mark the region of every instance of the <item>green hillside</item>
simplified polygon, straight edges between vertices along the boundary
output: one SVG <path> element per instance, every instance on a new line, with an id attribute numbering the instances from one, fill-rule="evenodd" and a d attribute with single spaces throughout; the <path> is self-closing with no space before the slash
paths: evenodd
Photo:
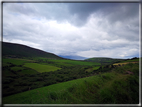
<path id="1" fill-rule="evenodd" d="M 139 65 L 138 63 L 136 64 L 128 64 L 124 66 L 118 67 L 108 72 L 101 72 L 97 75 L 92 76 L 61 83 L 56 84 L 44 87 L 31 90 L 17 94 L 6 97 L 3 98 L 3 103 L 6 104 L 138 104 L 139 102 Z M 129 70 L 134 74 L 129 74 L 125 71 L 127 71 Z"/>
<path id="2" fill-rule="evenodd" d="M 56 55 L 36 49 L 23 45 L 2 42 L 2 102 L 5 104 L 64 104 L 122 104 L 128 104 L 126 103 L 134 104 L 138 103 L 138 99 L 139 91 L 138 93 L 139 79 L 139 58 L 133 58 L 128 60 L 108 58 L 92 58 L 80 61 L 76 60 L 70 60 L 61 58 Z M 127 63 L 125 64 L 116 64 L 118 63 Z"/>
<path id="3" fill-rule="evenodd" d="M 116 59 L 112 58 L 100 57 L 95 57 L 93 58 L 85 59 L 85 61 L 93 62 L 97 62 L 103 64 L 101 65 L 106 64 L 114 64 L 112 63 L 123 61 L 127 59 Z"/>
<path id="4" fill-rule="evenodd" d="M 22 59 L 18 58 L 3 58 L 2 61 L 2 81 L 3 87 L 2 85 L 3 92 L 3 96 L 8 96 L 13 94 L 20 93 L 26 91 L 30 88 L 31 90 L 33 89 L 58 83 L 72 80 L 74 79 L 86 77 L 92 75 L 100 68 L 100 64 L 98 63 L 81 61 L 69 60 L 61 60 L 59 59 L 57 60 L 38 57 L 36 57 L 32 59 L 34 60 L 25 59 L 27 58 Z"/>
<path id="5" fill-rule="evenodd" d="M 19 44 L 12 43 L 2 42 L 2 56 L 17 57 L 44 57 L 54 59 L 64 59 L 54 54 L 43 51 L 38 49 L 32 48 L 31 47 Z"/>

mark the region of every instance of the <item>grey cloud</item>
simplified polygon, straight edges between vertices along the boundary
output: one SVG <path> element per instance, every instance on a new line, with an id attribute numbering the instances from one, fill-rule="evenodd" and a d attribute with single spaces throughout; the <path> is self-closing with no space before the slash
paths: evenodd
<path id="1" fill-rule="evenodd" d="M 99 10 L 107 5 L 103 3 L 70 3 L 69 2 L 68 7 L 70 14 L 74 16 L 75 14 L 76 18 L 77 19 L 73 19 L 73 18 L 69 20 L 74 24 L 74 25 L 79 26 L 79 27 L 84 25 L 87 21 L 87 20 L 92 13 Z"/>
<path id="2" fill-rule="evenodd" d="M 49 52 L 62 55 L 62 54 L 67 55 L 81 55 L 87 57 L 92 57 L 101 55 L 108 56 L 113 56 L 124 57 L 129 56 L 136 55 L 137 51 L 139 48 L 138 40 L 139 40 L 138 32 L 139 30 L 139 26 L 138 13 L 136 5 L 116 4 L 105 3 L 101 4 L 80 3 L 76 4 L 65 3 L 61 4 L 60 3 L 54 4 L 56 3 L 50 4 L 52 5 L 42 3 L 40 4 L 36 4 L 23 4 L 22 3 L 23 7 L 20 11 L 15 9 L 21 8 L 15 4 L 16 8 L 12 10 L 12 5 L 11 7 L 9 3 L 7 6 L 4 6 L 4 27 L 3 25 L 4 31 L 4 40 L 15 42 L 24 43 L 27 45 L 38 47 Z M 135 15 L 132 13 L 125 15 L 124 14 L 134 9 Z M 15 12 L 20 15 L 16 15 L 10 14 Z M 29 13 L 26 14 L 27 9 L 29 9 Z M 124 11 L 121 7 L 125 7 Z M 122 17 L 118 16 L 122 15 Z M 109 6 L 112 5 L 112 7 Z"/>
<path id="3" fill-rule="evenodd" d="M 103 17 L 104 15 L 106 19 L 107 18 L 110 23 L 110 24 L 114 23 L 118 21 L 125 22 L 127 22 L 132 19 L 137 17 L 138 19 L 139 17 L 139 4 L 137 3 L 119 3 L 118 5 L 114 7 L 115 8 L 110 7 L 107 9 L 105 10 L 107 11 L 103 11 Z"/>
<path id="4" fill-rule="evenodd" d="M 50 20 L 57 20 L 58 22 L 62 22 L 66 20 L 73 24 L 74 25 L 80 27 L 87 23 L 87 21 L 90 15 L 96 12 L 98 12 L 104 17 L 108 19 L 110 23 L 113 23 L 117 21 L 120 21 L 124 20 L 125 21 L 129 19 L 138 15 L 138 3 L 22 3 L 24 4 L 16 3 L 18 4 L 13 3 L 12 5 L 10 4 L 6 4 L 6 8 L 7 8 L 15 13 L 19 14 L 32 15 L 36 17 L 44 17 Z"/>
<path id="5" fill-rule="evenodd" d="M 62 3 L 39 3 L 35 4 L 31 4 L 36 7 L 37 11 L 36 16 L 41 16 L 47 18 L 49 20 L 57 20 L 58 22 L 62 22 L 69 19 L 70 15 L 68 12 L 68 9 L 66 5 Z"/>
<path id="6" fill-rule="evenodd" d="M 76 16 L 78 20 L 72 20 L 70 21 L 74 23 L 72 24 L 79 26 L 83 26 L 87 21 L 87 20 L 91 14 L 96 13 L 94 12 L 98 12 L 101 13 L 102 17 L 107 18 L 111 24 L 112 23 L 113 23 L 119 20 L 119 21 L 123 21 L 124 19 L 124 21 L 128 20 L 128 19 L 133 17 L 138 16 L 138 12 L 139 6 L 138 8 L 139 4 L 137 3 L 70 3 L 69 2 L 68 7 L 70 14 L 75 15 L 76 15 Z"/>
<path id="7" fill-rule="evenodd" d="M 4 8 L 8 9 L 10 13 L 11 14 L 16 15 L 23 14 L 27 15 L 31 15 L 35 14 L 36 10 L 30 3 L 4 3 Z"/>

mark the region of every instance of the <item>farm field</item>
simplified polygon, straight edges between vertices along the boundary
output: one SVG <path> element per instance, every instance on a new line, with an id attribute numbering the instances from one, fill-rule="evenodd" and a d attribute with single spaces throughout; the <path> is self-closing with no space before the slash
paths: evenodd
<path id="1" fill-rule="evenodd" d="M 133 62 L 133 61 L 128 62 L 128 61 L 125 62 L 115 63 L 112 65 L 123 65 L 131 63 L 139 63 L 137 61 Z"/>
<path id="2" fill-rule="evenodd" d="M 97 69 L 101 66 L 95 65 L 97 63 L 91 62 L 76 61 L 68 60 L 52 60 L 50 59 L 37 57 L 36 59 L 32 58 L 27 59 L 13 58 L 5 58 L 4 57 L 2 66 L 3 72 L 2 70 L 3 80 L 3 96 L 7 96 L 18 93 L 26 91 L 30 88 L 33 89 L 58 83 L 67 81 L 79 78 L 86 77 L 90 75 L 94 74 L 93 70 Z M 90 72 L 85 72 L 87 71 L 83 68 L 87 68 L 85 67 L 90 68 L 94 68 L 90 70 L 92 71 Z M 55 72 L 50 72 L 53 71 Z"/>
<path id="3" fill-rule="evenodd" d="M 124 62 L 139 62 L 139 59 L 129 59 L 131 60 L 121 61 Z"/>
<path id="4" fill-rule="evenodd" d="M 69 60 L 50 60 L 48 61 L 52 61 L 60 63 L 65 63 L 75 65 L 88 65 L 86 66 L 98 65 L 99 67 L 100 63 L 92 62 L 83 61 Z"/>
<path id="5" fill-rule="evenodd" d="M 91 72 L 95 70 L 97 70 L 101 67 L 100 66 L 96 66 L 96 67 L 86 69 L 86 72 Z"/>
<path id="6" fill-rule="evenodd" d="M 16 59 L 4 58 L 2 60 L 3 63 L 11 63 L 15 65 L 22 65 L 26 62 L 30 62 L 28 60 L 24 60 Z"/>
<path id="7" fill-rule="evenodd" d="M 24 66 L 30 68 L 31 68 L 41 73 L 44 72 L 57 71 L 55 70 L 62 69 L 54 66 L 49 65 L 45 65 L 34 63 L 25 63 Z"/>
<path id="8" fill-rule="evenodd" d="M 11 67 L 11 70 L 16 71 L 24 70 L 24 68 L 22 67 Z"/>
<path id="9" fill-rule="evenodd" d="M 127 65 L 117 68 L 114 69 L 110 72 L 99 73 L 98 75 L 88 77 L 74 80 L 60 83 L 51 85 L 49 86 L 43 87 L 28 91 L 20 93 L 6 97 L 3 98 L 3 103 L 10 104 L 138 104 L 139 100 L 138 101 L 139 91 L 139 85 L 138 87 L 139 81 L 138 83 L 139 79 L 138 77 L 139 73 L 139 65 L 137 64 L 127 64 Z M 126 71 L 130 69 L 134 74 L 132 75 L 126 74 L 125 70 Z M 123 69 L 123 72 L 120 70 Z"/>
<path id="10" fill-rule="evenodd" d="M 52 53 L 47 52 L 37 49 L 22 45 L 10 43 L 3 43 L 2 62 L 2 103 L 5 104 L 138 104 L 139 102 L 139 58 L 135 57 L 130 59 L 116 59 L 112 58 L 98 57 L 90 58 L 86 60 L 71 60 L 60 57 Z M 118 66 L 119 64 L 124 66 Z"/>

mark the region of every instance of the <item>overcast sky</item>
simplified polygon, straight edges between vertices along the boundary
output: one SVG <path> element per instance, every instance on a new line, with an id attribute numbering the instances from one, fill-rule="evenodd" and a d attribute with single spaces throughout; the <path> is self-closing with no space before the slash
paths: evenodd
<path id="1" fill-rule="evenodd" d="M 59 55 L 76 55 L 89 58 L 92 57 L 104 57 L 121 58 L 125 58 L 138 57 L 139 55 L 139 3 L 3 3 L 3 41 L 5 42 L 18 43 L 26 45 Z"/>

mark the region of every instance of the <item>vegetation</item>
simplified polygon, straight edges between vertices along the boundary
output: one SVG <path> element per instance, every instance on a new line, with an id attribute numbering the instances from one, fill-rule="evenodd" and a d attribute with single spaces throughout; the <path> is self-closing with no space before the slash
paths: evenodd
<path id="1" fill-rule="evenodd" d="M 127 60 L 119 62 L 120 63 L 115 63 L 112 65 L 123 65 L 131 63 L 139 63 L 139 58 L 134 58 Z"/>
<path id="2" fill-rule="evenodd" d="M 19 103 L 26 104 L 138 104 L 139 102 L 139 65 L 137 64 L 127 64 L 127 65 L 119 67 L 117 67 L 108 72 L 104 72 L 104 73 L 101 72 L 97 75 L 88 77 L 60 83 L 40 88 L 13 95 L 6 97 L 3 98 L 3 103 L 8 103 L 8 104 L 12 103 L 21 104 Z M 125 73 L 129 70 L 134 73 L 131 75 Z"/>
<path id="3" fill-rule="evenodd" d="M 135 58 L 133 59 L 134 58 L 127 60 L 121 62 L 139 62 L 139 58 Z"/>
<path id="4" fill-rule="evenodd" d="M 13 59 L 3 58 L 2 61 L 5 65 L 7 63 L 8 64 L 12 63 L 10 64 L 18 65 L 22 65 L 26 62 L 30 62 L 28 61 L 17 59 Z"/>
<path id="5" fill-rule="evenodd" d="M 139 60 L 138 58 L 134 58 L 126 60 L 105 58 L 96 58 L 91 61 L 84 60 L 84 61 L 69 60 L 61 58 L 53 54 L 48 53 L 22 45 L 6 43 L 3 43 L 3 48 L 2 71 L 2 95 L 4 104 L 37 104 L 110 104 L 138 104 L 139 102 Z"/>
<path id="6" fill-rule="evenodd" d="M 93 62 L 97 62 L 103 64 L 101 65 L 106 65 L 111 64 L 125 60 L 126 59 L 119 59 L 109 58 L 101 57 L 97 57 L 95 58 L 91 58 L 84 60 L 86 61 Z"/>
<path id="7" fill-rule="evenodd" d="M 31 68 L 41 73 L 44 72 L 56 71 L 56 70 L 60 69 L 60 68 L 53 66 L 49 65 L 45 65 L 34 63 L 25 63 L 25 65 L 23 66 L 30 68 Z"/>
<path id="8" fill-rule="evenodd" d="M 3 46 L 2 51 L 2 55 L 5 56 L 9 57 L 10 58 L 15 58 L 30 57 L 44 57 L 52 59 L 64 59 L 56 55 L 51 53 L 45 52 L 41 50 L 29 47 L 24 45 L 11 43 L 3 42 L 2 43 L 2 48 Z"/>
<path id="9" fill-rule="evenodd" d="M 92 65 L 96 65 L 100 66 L 100 63 L 94 62 L 89 62 L 83 61 L 69 60 L 54 60 L 55 61 L 53 62 L 64 63 L 76 65 L 86 65 L 91 66 Z M 49 60 L 49 61 L 53 61 L 53 60 Z"/>
<path id="10" fill-rule="evenodd" d="M 22 92 L 49 85 L 67 81 L 75 79 L 80 78 L 86 77 L 94 74 L 100 71 L 98 64 L 96 66 L 89 62 L 85 62 L 79 63 L 81 62 L 80 60 L 77 64 L 75 61 L 70 61 L 72 60 L 67 61 L 61 60 L 61 63 L 58 62 L 60 61 L 46 59 L 42 59 L 40 58 L 27 63 L 27 61 L 20 62 L 19 64 L 14 62 L 21 61 L 20 59 L 6 59 L 5 57 L 4 62 L 4 66 L 2 67 L 3 71 L 3 76 L 2 80 L 3 85 L 2 90 L 3 88 L 3 97 Z M 91 68 L 89 67 L 93 68 L 92 70 L 88 72 L 87 69 Z M 37 63 L 32 63 L 32 62 L 36 62 Z M 90 65 L 91 65 L 93 66 L 87 66 Z M 11 62 L 11 63 L 9 62 L 10 60 Z M 97 66 L 97 69 L 94 69 L 96 68 Z M 97 71 L 95 70 L 99 70 Z M 67 63 L 68 62 L 70 63 Z"/>

